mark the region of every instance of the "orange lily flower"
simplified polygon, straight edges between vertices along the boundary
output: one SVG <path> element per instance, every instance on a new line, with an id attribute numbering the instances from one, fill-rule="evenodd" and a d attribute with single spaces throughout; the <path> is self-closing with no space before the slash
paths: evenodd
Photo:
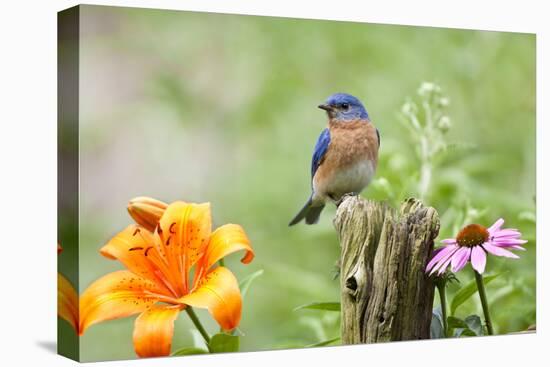
<path id="1" fill-rule="evenodd" d="M 238 326 L 241 317 L 242 301 L 237 280 L 230 270 L 221 266 L 214 266 L 222 257 L 239 250 L 245 250 L 246 254 L 241 261 L 246 264 L 253 260 L 254 254 L 244 230 L 238 225 L 228 223 L 211 232 L 211 215 L 209 203 L 197 204 L 178 201 L 168 205 L 152 231 L 139 224 L 130 225 L 107 243 L 100 251 L 103 256 L 121 261 L 127 269 L 110 273 L 95 281 L 82 295 L 80 301 L 80 335 L 90 326 L 102 321 L 139 314 L 134 325 L 133 341 L 136 354 L 141 357 L 166 356 L 170 353 L 175 321 L 179 313 L 187 306 L 205 308 L 225 331 L 231 330 Z"/>
<path id="2" fill-rule="evenodd" d="M 154 231 L 162 215 L 168 206 L 165 202 L 148 197 L 137 197 L 130 200 L 127 210 L 136 223 L 144 227 L 148 230 L 152 232 Z"/>
<path id="3" fill-rule="evenodd" d="M 58 281 L 57 310 L 58 316 L 69 322 L 74 329 L 78 331 L 78 294 L 70 282 L 62 275 L 58 272 Z M 58 255 L 62 252 L 62 248 L 58 243 L 57 251 Z"/>

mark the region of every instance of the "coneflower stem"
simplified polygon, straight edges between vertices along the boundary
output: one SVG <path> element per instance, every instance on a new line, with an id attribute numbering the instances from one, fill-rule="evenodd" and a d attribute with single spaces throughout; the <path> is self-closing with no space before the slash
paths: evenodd
<path id="1" fill-rule="evenodd" d="M 492 324 L 489 312 L 489 308 L 486 295 L 483 279 L 483 276 L 474 270 L 475 277 L 482 307 L 485 319 L 488 335 L 494 335 L 493 327 Z"/>
<path id="2" fill-rule="evenodd" d="M 438 282 L 437 285 L 438 292 L 440 299 L 441 313 L 442 311 L 443 332 L 445 337 L 448 337 L 447 313 L 446 294 L 446 289 L 445 291 L 446 286 L 445 282 Z"/>
<path id="3" fill-rule="evenodd" d="M 197 316 L 191 306 L 187 306 L 185 309 L 186 311 L 193 323 L 204 339 L 209 349 L 210 349 L 209 342 L 210 344 L 210 337 L 206 330 L 205 330 Z"/>

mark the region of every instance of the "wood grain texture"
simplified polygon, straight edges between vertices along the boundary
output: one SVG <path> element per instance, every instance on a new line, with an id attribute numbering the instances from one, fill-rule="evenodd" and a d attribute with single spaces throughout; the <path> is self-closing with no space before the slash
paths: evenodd
<path id="1" fill-rule="evenodd" d="M 434 284 L 426 275 L 424 269 L 433 248 L 434 241 L 439 231 L 439 216 L 434 208 L 426 207 L 416 199 L 409 199 L 403 202 L 398 212 L 384 203 L 375 202 L 355 196 L 345 198 L 338 208 L 334 223 L 340 238 L 341 250 L 341 291 L 342 313 L 341 331 L 343 344 L 354 344 L 406 340 L 429 339 L 434 289 Z"/>

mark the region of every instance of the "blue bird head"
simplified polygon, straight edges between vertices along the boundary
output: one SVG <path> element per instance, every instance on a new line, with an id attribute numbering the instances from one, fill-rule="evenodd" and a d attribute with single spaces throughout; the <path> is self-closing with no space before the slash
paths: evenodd
<path id="1" fill-rule="evenodd" d="M 326 111 L 330 119 L 346 121 L 360 119 L 369 119 L 367 111 L 360 101 L 354 96 L 344 93 L 337 93 L 330 96 L 326 101 L 326 102 L 318 106 L 320 108 Z"/>

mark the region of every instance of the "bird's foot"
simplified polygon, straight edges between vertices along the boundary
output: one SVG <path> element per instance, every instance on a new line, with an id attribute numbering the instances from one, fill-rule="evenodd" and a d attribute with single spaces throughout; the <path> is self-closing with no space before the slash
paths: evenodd
<path id="1" fill-rule="evenodd" d="M 350 192 L 341 196 L 339 200 L 335 201 L 336 207 L 339 207 L 342 202 L 348 197 L 357 196 L 361 193 L 358 192 Z"/>

